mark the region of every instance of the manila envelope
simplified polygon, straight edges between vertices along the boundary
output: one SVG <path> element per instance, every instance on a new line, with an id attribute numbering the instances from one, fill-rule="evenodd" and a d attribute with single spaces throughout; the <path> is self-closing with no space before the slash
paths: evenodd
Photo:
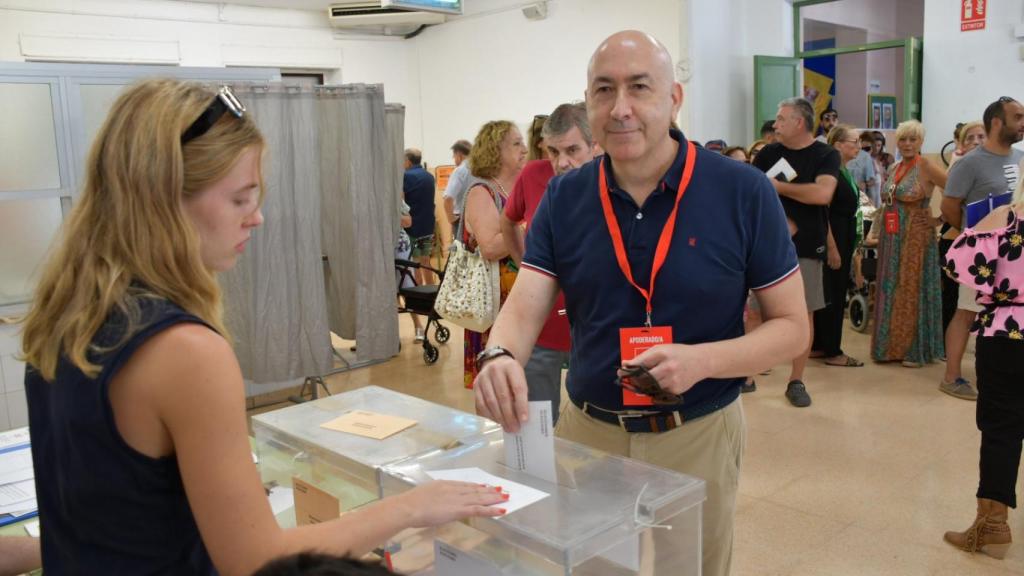
<path id="1" fill-rule="evenodd" d="M 297 525 L 316 524 L 339 518 L 341 514 L 339 499 L 297 477 L 293 477 L 294 505 Z"/>
<path id="2" fill-rule="evenodd" d="M 409 419 L 359 410 L 354 410 L 342 416 L 320 425 L 324 428 L 344 432 L 374 439 L 381 440 L 416 425 L 417 421 Z"/>

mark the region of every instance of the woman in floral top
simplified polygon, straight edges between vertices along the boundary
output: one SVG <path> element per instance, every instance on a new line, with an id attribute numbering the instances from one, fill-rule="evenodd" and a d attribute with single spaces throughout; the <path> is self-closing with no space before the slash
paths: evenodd
<path id="1" fill-rule="evenodd" d="M 945 540 L 968 552 L 980 551 L 997 558 L 1004 556 L 1011 542 L 1010 528 L 1007 523 L 1008 507 L 1016 507 L 1015 489 L 1024 435 L 1024 270 L 1024 178 L 1020 178 L 1012 206 L 996 209 L 973 229 L 967 229 L 954 243 L 947 255 L 946 273 L 958 282 L 978 291 L 977 303 L 983 307 L 972 329 L 977 332 L 976 365 L 978 388 L 976 423 L 982 434 L 980 453 L 980 479 L 977 494 L 977 518 L 966 532 L 946 532 Z"/>

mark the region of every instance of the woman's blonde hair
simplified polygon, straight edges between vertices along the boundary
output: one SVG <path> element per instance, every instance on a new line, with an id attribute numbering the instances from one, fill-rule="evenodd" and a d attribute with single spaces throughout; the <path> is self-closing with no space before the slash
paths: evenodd
<path id="1" fill-rule="evenodd" d="M 925 136 L 925 130 L 923 125 L 918 120 L 908 120 L 898 124 L 895 134 L 895 138 L 898 140 L 905 137 L 916 136 L 918 140 L 923 143 Z"/>
<path id="2" fill-rule="evenodd" d="M 127 339 L 139 325 L 138 297 L 164 298 L 198 317 L 228 337 L 222 318 L 221 292 L 215 276 L 201 261 L 199 236 L 183 209 L 183 200 L 192 197 L 226 175 L 245 151 L 254 147 L 261 152 L 265 141 L 250 117 L 224 113 L 206 133 L 182 145 L 181 136 L 215 99 L 215 92 L 199 84 L 154 78 L 132 85 L 116 100 L 90 149 L 83 191 L 64 227 L 62 236 L 45 263 L 22 334 L 23 358 L 49 381 L 55 378 L 59 358 L 64 357 L 88 376 L 95 378 L 101 369 L 89 359 L 94 337 L 116 308 L 129 320 L 123 339 Z"/>
<path id="3" fill-rule="evenodd" d="M 959 130 L 957 142 L 958 146 L 961 150 L 966 143 L 968 132 L 975 129 L 980 129 L 984 132 L 984 124 L 980 121 L 973 121 L 964 124 Z"/>
<path id="4" fill-rule="evenodd" d="M 488 122 L 481 127 L 474 141 L 470 155 L 470 165 L 472 175 L 481 178 L 488 179 L 496 177 L 501 172 L 501 144 L 508 133 L 515 129 L 515 125 L 511 121 L 499 120 Z"/>
<path id="5" fill-rule="evenodd" d="M 848 139 L 849 135 L 856 133 L 857 131 L 855 127 L 849 124 L 841 123 L 833 127 L 829 132 L 827 136 L 827 142 L 830 146 L 834 146 L 837 141 Z"/>
<path id="6" fill-rule="evenodd" d="M 767 143 L 762 139 L 758 139 L 753 142 L 747 150 L 747 155 L 749 160 L 752 160 L 756 155 L 755 150 L 760 146 L 762 149 Z"/>

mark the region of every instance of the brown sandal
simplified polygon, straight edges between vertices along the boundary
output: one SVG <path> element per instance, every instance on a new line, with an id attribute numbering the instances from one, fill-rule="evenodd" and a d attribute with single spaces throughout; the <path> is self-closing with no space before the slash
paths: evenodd
<path id="1" fill-rule="evenodd" d="M 847 356 L 844 357 L 846 358 L 845 362 L 831 362 L 827 360 L 824 363 L 829 366 L 844 367 L 863 367 L 864 363 L 854 358 Z"/>

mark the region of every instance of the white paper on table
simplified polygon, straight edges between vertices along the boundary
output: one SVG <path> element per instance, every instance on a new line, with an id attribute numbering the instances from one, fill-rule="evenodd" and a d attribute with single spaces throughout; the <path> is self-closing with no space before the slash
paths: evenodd
<path id="1" fill-rule="evenodd" d="M 18 449 L 8 452 L 0 453 L 0 485 L 4 485 L 34 479 L 34 471 L 31 453 L 29 447 L 23 449 Z"/>
<path id="2" fill-rule="evenodd" d="M 271 505 L 272 511 L 275 516 L 288 509 L 294 507 L 294 489 L 281 486 L 274 486 L 270 491 L 268 497 Z"/>
<path id="3" fill-rule="evenodd" d="M 439 540 L 435 540 L 434 573 L 438 576 L 501 576 L 501 570 L 495 565 L 485 559 L 447 544 Z"/>
<path id="4" fill-rule="evenodd" d="M 555 462 L 553 424 L 551 401 L 529 401 L 529 417 L 518 433 L 504 432 L 505 466 L 523 472 L 552 483 L 557 483 L 557 478 Z"/>
<path id="5" fill-rule="evenodd" d="M 5 507 L 32 499 L 35 499 L 36 493 L 34 480 L 31 479 L 4 485 L 0 485 L 0 507 Z"/>
<path id="6" fill-rule="evenodd" d="M 639 571 L 640 567 L 640 534 L 637 534 L 602 554 L 602 557 L 614 563 L 624 567 L 632 571 Z"/>
<path id="7" fill-rule="evenodd" d="M 0 515 L 8 514 L 17 517 L 36 511 L 38 507 L 37 500 L 34 498 L 6 506 L 0 506 Z"/>
<path id="8" fill-rule="evenodd" d="M 31 537 L 38 538 L 40 537 L 39 521 L 34 521 L 28 523 L 24 525 L 25 530 Z"/>
<path id="9" fill-rule="evenodd" d="M 549 496 L 546 492 L 490 474 L 479 468 L 454 469 L 431 471 L 425 473 L 434 480 L 447 480 L 483 484 L 496 487 L 500 486 L 503 491 L 509 494 L 509 500 L 495 505 L 506 510 L 506 514 L 510 514 L 515 511 L 530 505 Z"/>
<path id="10" fill-rule="evenodd" d="M 23 427 L 0 433 L 0 449 L 6 448 L 12 446 L 22 444 L 28 444 L 30 441 L 29 429 L 27 427 Z"/>

